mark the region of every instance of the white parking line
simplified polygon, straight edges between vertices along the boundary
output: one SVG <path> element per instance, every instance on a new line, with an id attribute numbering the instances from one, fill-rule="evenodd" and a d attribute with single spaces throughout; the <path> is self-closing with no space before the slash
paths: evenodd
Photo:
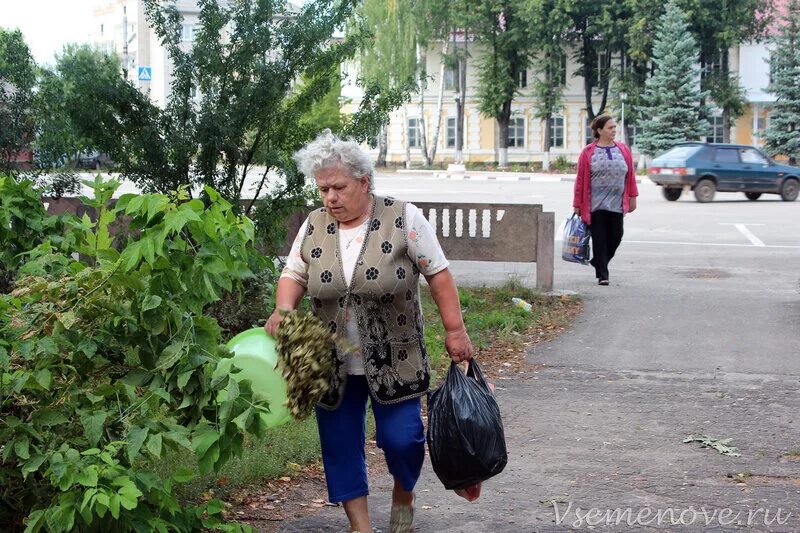
<path id="1" fill-rule="evenodd" d="M 753 226 L 762 226 L 765 224 L 753 224 L 731 223 L 720 223 L 720 225 L 732 225 L 744 235 L 753 245 L 762 247 L 766 246 L 764 242 L 754 235 L 747 227 L 748 225 Z"/>
<path id="2" fill-rule="evenodd" d="M 658 241 L 630 240 L 624 239 L 622 243 L 645 244 L 674 245 L 707 246 L 739 247 L 746 247 L 751 248 L 755 246 L 753 244 L 727 243 L 714 243 L 692 242 L 670 241 Z M 761 247 L 772 249 L 800 249 L 800 246 L 792 245 L 765 245 L 762 243 Z"/>

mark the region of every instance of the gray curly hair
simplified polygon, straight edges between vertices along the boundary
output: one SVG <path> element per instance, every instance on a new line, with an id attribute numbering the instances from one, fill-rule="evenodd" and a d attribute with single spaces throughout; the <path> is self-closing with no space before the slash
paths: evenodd
<path id="1" fill-rule="evenodd" d="M 320 169 L 338 165 L 343 167 L 353 179 L 360 180 L 366 177 L 369 181 L 369 192 L 373 191 L 374 187 L 373 179 L 374 167 L 371 157 L 355 142 L 341 139 L 332 133 L 330 129 L 324 129 L 317 137 L 295 153 L 293 157 L 301 173 L 308 177 L 314 178 Z"/>

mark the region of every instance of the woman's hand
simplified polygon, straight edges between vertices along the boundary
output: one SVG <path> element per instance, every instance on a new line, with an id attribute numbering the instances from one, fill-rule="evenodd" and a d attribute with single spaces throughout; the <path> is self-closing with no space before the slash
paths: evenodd
<path id="1" fill-rule="evenodd" d="M 446 332 L 445 345 L 448 354 L 455 363 L 458 363 L 470 360 L 473 356 L 473 345 L 464 327 L 455 331 L 450 331 Z"/>
<path id="2" fill-rule="evenodd" d="M 270 336 L 275 337 L 279 326 L 283 319 L 283 315 L 281 314 L 281 310 L 276 308 L 270 316 L 267 321 L 264 327 L 266 331 Z"/>
<path id="3" fill-rule="evenodd" d="M 637 206 L 637 197 L 630 197 L 629 200 L 629 207 L 628 212 L 630 213 L 636 210 Z"/>
<path id="4" fill-rule="evenodd" d="M 580 211 L 581 211 L 580 207 L 574 207 L 574 214 L 580 216 Z"/>

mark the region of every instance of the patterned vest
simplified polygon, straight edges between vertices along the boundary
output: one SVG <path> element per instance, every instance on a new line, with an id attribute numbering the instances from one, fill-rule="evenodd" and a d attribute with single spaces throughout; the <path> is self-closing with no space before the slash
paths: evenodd
<path id="1" fill-rule="evenodd" d="M 346 284 L 340 254 L 338 223 L 324 208 L 313 211 L 308 218 L 307 231 L 301 246 L 301 254 L 309 269 L 308 289 L 314 312 L 334 332 L 346 333 L 346 310 L 349 305 L 355 315 L 363 353 L 366 378 L 374 399 L 382 404 L 390 404 L 423 395 L 429 387 L 430 369 L 424 342 L 423 327 L 418 291 L 419 271 L 415 263 L 408 257 L 405 224 L 405 203 L 388 198 L 374 197 L 371 217 L 350 284 Z M 335 359 L 335 371 L 330 392 L 319 404 L 332 410 L 339 406 L 346 383 L 347 373 L 345 354 L 335 349 L 332 355 Z"/>

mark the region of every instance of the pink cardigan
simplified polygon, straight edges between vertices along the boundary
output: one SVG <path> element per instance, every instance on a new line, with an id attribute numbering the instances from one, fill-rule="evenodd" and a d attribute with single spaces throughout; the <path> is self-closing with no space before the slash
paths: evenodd
<path id="1" fill-rule="evenodd" d="M 598 141 L 596 141 L 584 147 L 579 157 L 576 180 L 574 186 L 574 192 L 573 207 L 580 207 L 581 218 L 587 225 L 591 225 L 591 209 L 592 205 L 591 190 L 591 159 Z M 631 150 L 624 144 L 615 141 L 616 146 L 620 149 L 628 165 L 628 172 L 625 179 L 625 185 L 623 195 L 623 215 L 629 211 L 630 198 L 639 196 Z"/>

